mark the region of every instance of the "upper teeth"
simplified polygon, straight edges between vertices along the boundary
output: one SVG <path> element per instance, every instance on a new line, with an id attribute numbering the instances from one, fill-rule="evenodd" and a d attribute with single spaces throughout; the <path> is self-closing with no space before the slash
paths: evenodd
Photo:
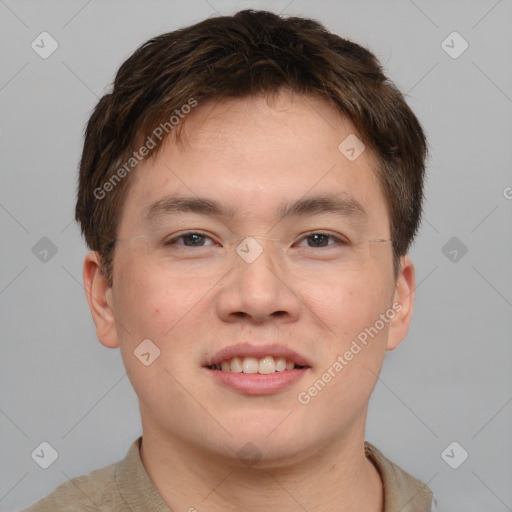
<path id="1" fill-rule="evenodd" d="M 262 374 L 270 374 L 279 371 L 290 370 L 294 369 L 295 365 L 294 361 L 288 361 L 283 357 L 266 356 L 260 359 L 253 357 L 247 357 L 241 358 L 237 356 L 229 360 L 223 360 L 220 364 L 212 365 L 212 368 L 225 371 L 253 374 L 257 373 Z"/>

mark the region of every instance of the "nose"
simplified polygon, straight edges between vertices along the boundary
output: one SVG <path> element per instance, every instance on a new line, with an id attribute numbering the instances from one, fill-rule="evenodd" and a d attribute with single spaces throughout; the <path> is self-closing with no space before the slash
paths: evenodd
<path id="1" fill-rule="evenodd" d="M 283 323 L 296 321 L 299 317 L 302 305 L 301 299 L 296 289 L 298 283 L 290 282 L 290 276 L 287 277 L 284 265 L 274 243 L 248 237 L 237 249 L 237 255 L 232 269 L 219 284 L 219 290 L 216 303 L 217 313 L 222 320 L 228 322 L 235 322 L 244 319 L 253 323 L 261 324 L 267 321 L 282 319 Z"/>

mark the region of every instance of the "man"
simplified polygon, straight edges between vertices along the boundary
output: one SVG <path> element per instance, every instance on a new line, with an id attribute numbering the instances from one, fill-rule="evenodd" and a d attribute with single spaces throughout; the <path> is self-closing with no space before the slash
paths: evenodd
<path id="1" fill-rule="evenodd" d="M 394 512 L 431 511 L 433 492 L 364 441 L 367 407 L 387 350 L 394 350 L 407 334 L 414 303 L 414 266 L 407 253 L 420 221 L 427 140 L 418 121 L 370 51 L 326 31 L 318 22 L 301 18 L 284 18 L 264 11 L 242 11 L 233 16 L 214 18 L 153 39 L 141 46 L 119 69 L 112 92 L 102 97 L 88 123 L 80 170 L 76 217 L 91 251 L 85 259 L 83 275 L 87 297 L 101 344 L 120 349 L 126 369 L 139 400 L 143 431 L 120 462 L 65 483 L 28 510 L 236 511 L 280 510 Z"/>

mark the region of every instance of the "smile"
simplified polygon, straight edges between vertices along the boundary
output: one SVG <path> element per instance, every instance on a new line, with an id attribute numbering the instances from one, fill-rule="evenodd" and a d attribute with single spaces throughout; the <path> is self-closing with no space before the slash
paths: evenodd
<path id="1" fill-rule="evenodd" d="M 288 347 L 277 344 L 257 345 L 250 343 L 241 343 L 223 349 L 204 361 L 203 367 L 214 380 L 214 382 L 244 395 L 269 395 L 277 393 L 295 384 L 305 376 L 311 369 L 312 365 L 305 357 Z"/>
<path id="2" fill-rule="evenodd" d="M 250 357 L 244 357 L 236 356 L 230 359 L 224 360 L 219 364 L 211 365 L 207 368 L 228 372 L 268 375 L 273 373 L 305 368 L 305 366 L 298 365 L 292 360 L 288 360 L 283 357 L 276 357 L 268 355 L 262 358 Z"/>

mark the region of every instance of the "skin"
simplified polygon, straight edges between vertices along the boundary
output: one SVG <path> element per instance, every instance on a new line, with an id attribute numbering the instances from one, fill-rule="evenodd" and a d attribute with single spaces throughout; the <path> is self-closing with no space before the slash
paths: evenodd
<path id="1" fill-rule="evenodd" d="M 219 248 L 209 246 L 200 262 L 188 260 L 162 264 L 160 251 L 148 251 L 141 241 L 121 243 L 115 248 L 113 286 L 108 288 L 99 270 L 98 254 L 90 252 L 85 259 L 83 273 L 86 293 L 100 342 L 108 348 L 119 348 L 139 401 L 143 428 L 142 461 L 157 490 L 172 510 L 266 511 L 278 502 L 280 510 L 381 511 L 383 506 L 382 482 L 372 463 L 365 458 L 363 444 L 368 403 L 387 350 L 396 348 L 408 332 L 414 301 L 414 265 L 405 255 L 397 279 L 393 277 L 391 247 L 387 243 L 362 268 L 340 271 L 335 262 L 306 261 L 294 267 L 284 253 L 272 250 L 273 243 L 259 238 L 264 253 L 250 265 L 239 259 L 223 273 L 208 272 Z M 121 239 L 167 235 L 190 229 L 201 230 L 223 243 L 231 236 L 289 236 L 298 241 L 303 233 L 324 229 L 343 234 L 347 222 L 328 214 L 275 223 L 274 216 L 280 203 L 319 193 L 345 192 L 360 202 L 368 213 L 368 223 L 357 232 L 366 239 L 390 237 L 389 220 L 384 197 L 374 172 L 375 160 L 368 148 L 352 163 L 337 148 L 355 129 L 322 99 L 283 92 L 268 102 L 263 96 L 205 103 L 188 115 L 184 126 L 185 144 L 181 146 L 170 137 L 156 158 L 143 162 L 132 175 L 117 235 Z M 270 396 L 249 396 L 220 385 L 202 365 L 214 352 L 245 340 L 257 345 L 280 343 L 307 357 L 311 367 L 300 381 Z M 224 220 L 187 214 L 149 231 L 143 222 L 143 209 L 157 198 L 176 193 L 218 199 L 240 209 L 234 219 Z M 358 333 L 371 326 L 396 300 L 403 308 L 306 406 L 297 402 L 298 393 L 307 389 L 348 349 Z M 142 340 L 150 338 L 161 351 L 160 357 L 146 367 L 132 354 Z M 261 459 L 255 465 L 247 466 L 236 454 L 248 441 L 257 447 Z M 189 253 L 206 250 L 188 247 Z"/>

